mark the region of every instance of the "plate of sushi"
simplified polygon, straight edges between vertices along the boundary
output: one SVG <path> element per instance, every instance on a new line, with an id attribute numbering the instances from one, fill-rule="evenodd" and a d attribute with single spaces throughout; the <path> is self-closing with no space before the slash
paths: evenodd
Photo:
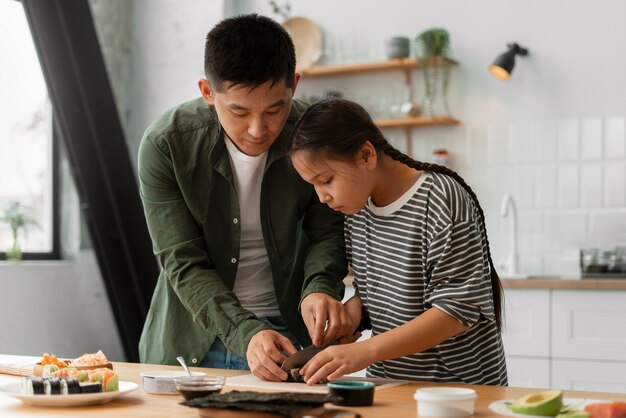
<path id="1" fill-rule="evenodd" d="M 51 374 L 47 377 L 26 377 L 20 382 L 5 385 L 0 387 L 0 393 L 16 398 L 27 404 L 41 406 L 72 406 L 102 404 L 131 392 L 139 387 L 136 383 L 119 381 L 117 373 L 107 368 L 84 370 L 65 368 Z"/>

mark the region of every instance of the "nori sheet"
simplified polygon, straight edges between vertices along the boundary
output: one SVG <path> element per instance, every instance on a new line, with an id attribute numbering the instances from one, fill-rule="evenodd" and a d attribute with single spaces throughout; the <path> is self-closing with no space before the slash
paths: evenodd
<path id="1" fill-rule="evenodd" d="M 271 393 L 265 393 L 250 391 L 235 391 L 224 393 L 217 393 L 183 402 L 180 404 L 192 407 L 203 408 L 214 408 L 239 410 L 274 413 L 286 417 L 291 417 L 296 416 L 304 411 L 321 407 L 328 402 L 338 402 L 342 398 L 328 394 L 298 393 L 285 392 Z"/>

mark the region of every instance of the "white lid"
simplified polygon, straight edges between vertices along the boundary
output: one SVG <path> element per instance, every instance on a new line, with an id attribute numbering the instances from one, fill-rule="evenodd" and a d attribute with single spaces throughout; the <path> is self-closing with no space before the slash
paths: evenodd
<path id="1" fill-rule="evenodd" d="M 448 387 L 430 387 L 419 389 L 415 392 L 414 399 L 417 400 L 431 401 L 450 400 L 475 400 L 477 397 L 475 390 L 466 388 Z"/>
<path id="2" fill-rule="evenodd" d="M 144 378 L 163 379 L 173 379 L 177 377 L 181 377 L 188 376 L 187 372 L 183 370 L 178 371 L 159 371 L 143 372 L 139 375 Z M 192 376 L 203 376 L 206 374 L 202 372 L 192 372 Z"/>

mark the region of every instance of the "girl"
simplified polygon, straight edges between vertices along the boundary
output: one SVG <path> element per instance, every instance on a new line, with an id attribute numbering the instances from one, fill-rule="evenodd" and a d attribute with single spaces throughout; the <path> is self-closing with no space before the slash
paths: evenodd
<path id="1" fill-rule="evenodd" d="M 390 146 L 363 107 L 343 99 L 331 99 L 312 105 L 302 116 L 293 133 L 291 162 L 302 178 L 313 185 L 321 201 L 347 215 L 344 227 L 348 259 L 353 271 L 356 294 L 344 305 L 355 327 L 368 315 L 372 328 L 372 339 L 333 346 L 317 354 L 300 370 L 308 384 L 313 384 L 327 377 L 332 380 L 367 367 L 367 375 L 373 377 L 474 384 L 507 385 L 507 374 L 503 347 L 500 335 L 502 288 L 491 258 L 484 222 L 484 215 L 475 194 L 460 176 L 446 167 L 415 161 Z"/>

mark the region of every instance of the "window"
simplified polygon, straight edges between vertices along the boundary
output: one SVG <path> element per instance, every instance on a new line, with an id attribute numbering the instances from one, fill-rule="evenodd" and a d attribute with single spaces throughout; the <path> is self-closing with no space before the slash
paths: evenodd
<path id="1" fill-rule="evenodd" d="M 35 259 L 58 258 L 57 231 L 57 195 L 56 190 L 57 168 L 55 139 L 53 134 L 52 109 L 42 71 L 22 4 L 18 1 L 0 1 L 0 54 L 3 58 L 3 64 L 0 68 L 0 144 L 0 220 L 8 209 L 19 207 L 27 221 L 25 227 L 17 230 L 23 259 Z M 5 259 L 12 246 L 13 230 L 5 218 L 0 224 L 0 259 Z"/>

